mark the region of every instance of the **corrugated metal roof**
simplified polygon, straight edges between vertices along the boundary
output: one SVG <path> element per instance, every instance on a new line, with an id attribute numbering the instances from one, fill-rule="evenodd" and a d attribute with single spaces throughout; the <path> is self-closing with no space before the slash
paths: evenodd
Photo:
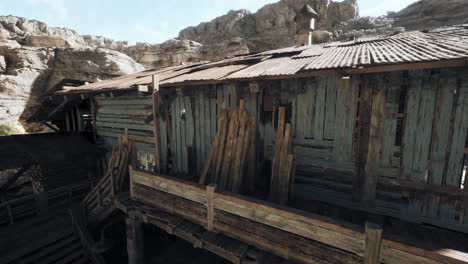
<path id="1" fill-rule="evenodd" d="M 216 81 L 273 76 L 291 75 L 312 71 L 334 69 L 344 69 L 373 66 L 447 60 L 461 58 L 468 58 L 468 24 L 456 26 L 446 27 L 424 32 L 410 32 L 397 34 L 389 36 L 374 36 L 359 38 L 349 41 L 328 43 L 309 46 L 291 47 L 227 59 L 221 61 L 173 67 L 158 71 L 148 71 L 124 76 L 67 90 L 61 93 L 105 90 L 110 89 L 120 89 L 129 88 L 139 84 L 150 84 L 152 74 L 158 74 L 162 84 L 167 85 L 184 84 L 195 81 Z"/>
<path id="2" fill-rule="evenodd" d="M 160 84 L 182 83 L 187 81 L 191 81 L 216 80 L 221 79 L 225 77 L 234 72 L 236 72 L 245 68 L 249 66 L 241 64 L 239 65 L 228 65 L 220 67 L 216 67 L 190 72 L 186 74 L 180 75 L 176 77 L 164 80 Z"/>

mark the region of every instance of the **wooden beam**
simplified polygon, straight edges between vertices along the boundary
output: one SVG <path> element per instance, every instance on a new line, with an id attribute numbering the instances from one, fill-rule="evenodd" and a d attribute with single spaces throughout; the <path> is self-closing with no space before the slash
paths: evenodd
<path id="1" fill-rule="evenodd" d="M 160 103 L 159 88 L 158 91 L 154 90 L 156 91 L 152 94 L 152 98 L 153 104 L 152 102 L 153 118 L 153 129 L 155 144 L 155 156 L 156 168 L 156 172 L 160 173 L 162 169 L 161 166 L 161 150 L 162 152 L 161 145 L 160 122 L 159 115 Z M 153 75 L 153 87 L 159 87 L 159 78 L 157 75 Z"/>
<path id="2" fill-rule="evenodd" d="M 49 128 L 55 132 L 59 132 L 59 129 L 55 127 L 48 123 L 48 121 L 41 123 L 41 125 L 44 125 Z"/>
<path id="3" fill-rule="evenodd" d="M 145 263 L 144 259 L 143 244 L 143 233 L 142 224 L 143 222 L 141 218 L 136 215 L 135 211 L 130 211 L 127 216 L 126 220 L 127 242 L 127 249 L 129 264 L 141 264 Z"/>
<path id="4" fill-rule="evenodd" d="M 65 100 L 61 103 L 49 113 L 47 117 L 50 118 L 56 113 L 64 107 L 68 102 L 68 101 L 65 96 Z"/>
<path id="5" fill-rule="evenodd" d="M 376 223 L 367 222 L 365 226 L 366 239 L 365 240 L 365 264 L 380 264 L 380 252 L 382 237 L 382 226 L 375 224 Z"/>

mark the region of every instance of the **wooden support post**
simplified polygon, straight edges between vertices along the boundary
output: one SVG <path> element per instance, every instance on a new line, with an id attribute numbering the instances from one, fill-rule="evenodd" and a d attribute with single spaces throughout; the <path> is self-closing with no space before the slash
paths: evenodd
<path id="1" fill-rule="evenodd" d="M 380 252 L 382 236 L 382 230 L 383 232 L 382 226 L 371 222 L 367 222 L 365 226 L 366 239 L 365 240 L 365 264 L 379 264 L 380 258 Z"/>
<path id="2" fill-rule="evenodd" d="M 155 145 L 155 154 L 156 172 L 161 173 L 161 150 L 161 139 L 159 123 L 159 108 L 160 104 L 159 99 L 159 76 L 157 75 L 153 75 L 152 78 L 154 93 L 152 94 L 153 104 L 153 126 Z"/>
<path id="3" fill-rule="evenodd" d="M 81 112 L 78 106 L 75 107 L 76 111 L 76 117 L 77 127 L 77 131 L 80 132 L 82 131 L 82 119 Z"/>
<path id="4" fill-rule="evenodd" d="M 93 138 L 93 142 L 96 142 L 97 136 L 96 122 L 97 120 L 96 101 L 95 103 L 94 97 L 90 97 L 89 99 L 90 109 L 92 121 L 92 128 Z"/>
<path id="5" fill-rule="evenodd" d="M 65 121 L 65 127 L 67 132 L 70 132 L 71 128 L 70 117 L 69 111 L 66 111 L 65 114 L 65 118 L 64 123 Z"/>
<path id="6" fill-rule="evenodd" d="M 38 215 L 39 215 L 43 216 L 48 214 L 48 197 L 46 192 L 45 191 L 41 191 L 43 192 L 40 192 L 35 195 L 36 201 L 36 206 L 38 211 Z"/>
<path id="7" fill-rule="evenodd" d="M 98 207 L 102 207 L 102 203 L 101 190 L 99 183 L 96 186 L 97 193 L 98 203 Z"/>
<path id="8" fill-rule="evenodd" d="M 207 209 L 207 228 L 210 232 L 211 231 L 213 230 L 214 222 L 214 193 L 216 189 L 217 185 L 215 184 L 211 184 L 206 187 L 206 193 L 207 199 L 206 203 Z"/>
<path id="9" fill-rule="evenodd" d="M 131 264 L 144 264 L 143 237 L 143 233 L 142 226 L 143 222 L 141 218 L 136 215 L 135 211 L 129 211 L 126 220 L 127 243 L 128 263 Z"/>

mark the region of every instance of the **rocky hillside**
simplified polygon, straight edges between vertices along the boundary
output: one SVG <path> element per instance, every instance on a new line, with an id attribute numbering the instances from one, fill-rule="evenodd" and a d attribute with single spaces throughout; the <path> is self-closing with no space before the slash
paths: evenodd
<path id="1" fill-rule="evenodd" d="M 119 75 L 144 70 L 143 66 L 137 63 L 130 57 L 117 51 L 90 47 L 81 36 L 72 30 L 66 29 L 52 28 L 41 22 L 10 16 L 0 17 L 0 124 L 9 123 L 27 119 L 41 103 L 43 95 L 58 88 L 58 84 L 63 80 L 75 80 L 93 82 Z M 31 126 L 28 130 L 34 129 Z"/>
<path id="2" fill-rule="evenodd" d="M 390 15 L 395 19 L 395 25 L 404 27 L 408 30 L 414 30 L 438 27 L 442 26 L 468 23 L 468 0 L 423 0 L 416 2 L 406 8 L 395 14 Z"/>

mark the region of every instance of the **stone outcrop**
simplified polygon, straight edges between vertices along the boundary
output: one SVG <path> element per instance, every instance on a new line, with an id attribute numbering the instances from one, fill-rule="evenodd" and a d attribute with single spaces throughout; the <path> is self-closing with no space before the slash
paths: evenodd
<path id="1" fill-rule="evenodd" d="M 390 16 L 395 19 L 395 25 L 398 26 L 404 27 L 408 30 L 417 30 L 433 28 L 443 26 L 468 23 L 468 0 L 422 0 L 412 4 L 406 8 Z"/>
<path id="2" fill-rule="evenodd" d="M 317 30 L 329 31 L 342 22 L 350 20 L 358 17 L 358 8 L 356 0 L 345 0 L 341 2 L 334 2 L 330 0 L 283 0 L 277 3 L 266 5 L 253 14 L 246 10 L 231 11 L 226 15 L 216 18 L 210 22 L 206 22 L 194 27 L 189 27 L 182 30 L 179 34 L 178 39 L 188 39 L 196 41 L 206 45 L 216 45 L 225 41 L 230 41 L 233 37 L 240 38 L 244 41 L 250 52 L 257 52 L 294 45 L 295 41 L 295 24 L 293 20 L 297 11 L 306 4 L 310 5 L 319 15 L 317 23 Z"/>
<path id="3" fill-rule="evenodd" d="M 41 22 L 12 16 L 0 17 L 0 124 L 9 123 L 16 123 L 16 121 L 28 119 L 41 103 L 44 95 L 58 88 L 58 84 L 63 80 L 75 80 L 92 82 L 125 74 L 144 70 L 143 66 L 137 63 L 127 55 L 117 51 L 91 47 L 83 38 L 73 30 L 52 28 Z"/>

